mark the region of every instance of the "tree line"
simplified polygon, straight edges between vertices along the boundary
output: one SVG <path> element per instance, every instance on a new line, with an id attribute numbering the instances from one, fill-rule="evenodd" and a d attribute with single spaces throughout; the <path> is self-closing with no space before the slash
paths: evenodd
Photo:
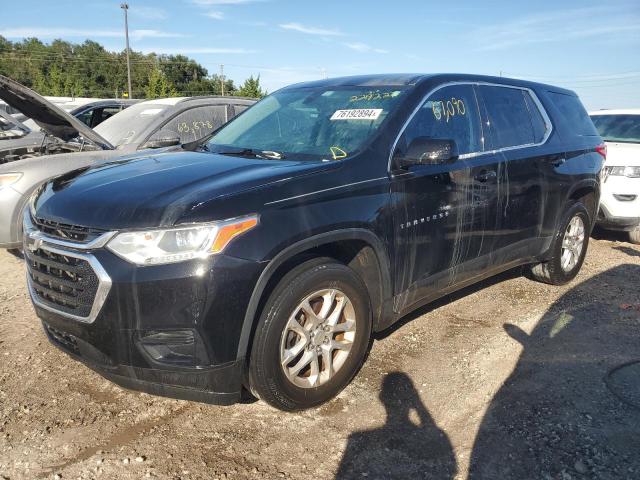
<path id="1" fill-rule="evenodd" d="M 211 74 L 199 63 L 184 55 L 159 55 L 152 53 L 130 52 L 132 92 L 127 92 L 127 75 L 126 52 L 110 52 L 96 41 L 86 40 L 81 45 L 57 39 L 47 44 L 35 38 L 14 42 L 0 36 L 0 73 L 13 79 L 43 95 L 81 97 L 110 97 L 154 98 L 176 96 L 221 95 L 223 83 L 219 75 Z M 224 78 L 224 94 L 260 98 L 267 94 L 260 86 L 260 78 L 251 76 L 238 88 L 231 79 Z"/>

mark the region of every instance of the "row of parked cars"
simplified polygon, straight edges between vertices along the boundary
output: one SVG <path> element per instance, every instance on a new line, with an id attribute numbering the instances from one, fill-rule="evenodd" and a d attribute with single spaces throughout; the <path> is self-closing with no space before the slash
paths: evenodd
<path id="1" fill-rule="evenodd" d="M 482 76 L 436 74 L 432 75 L 373 75 L 324 80 L 285 87 L 248 108 L 252 101 L 227 97 L 157 100 L 134 104 L 92 129 L 8 79 L 0 79 L 0 95 L 7 103 L 39 101 L 42 116 L 35 118 L 36 108 L 27 113 L 50 135 L 59 137 L 60 147 L 75 152 L 16 159 L 0 167 L 0 201 L 12 206 L 2 225 L 14 229 L 3 245 L 23 247 L 32 302 L 50 342 L 120 385 L 162 395 L 227 405 L 251 394 L 284 411 L 308 408 L 329 400 L 350 382 L 366 356 L 372 336 L 422 305 L 501 271 L 524 265 L 533 279 L 557 285 L 571 281 L 582 267 L 592 229 L 598 218 L 610 226 L 633 230 L 639 221 L 637 155 L 626 152 L 635 137 L 635 117 L 620 123 L 615 112 L 600 112 L 594 117 L 612 153 L 606 165 L 607 147 L 577 96 L 569 90 L 526 81 Z M 612 200 L 631 208 L 623 211 L 604 201 L 610 184 Z M 621 212 L 626 221 L 609 221 Z"/>

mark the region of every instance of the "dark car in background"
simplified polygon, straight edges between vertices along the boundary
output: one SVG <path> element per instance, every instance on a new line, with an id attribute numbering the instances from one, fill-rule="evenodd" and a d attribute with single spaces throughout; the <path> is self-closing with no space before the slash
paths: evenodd
<path id="1" fill-rule="evenodd" d="M 602 142 L 576 94 L 562 88 L 505 78 L 444 74 L 358 76 L 294 85 L 270 95 L 224 127 L 196 150 L 133 155 L 122 161 L 64 175 L 39 188 L 25 212 L 25 252 L 30 295 L 50 342 L 120 385 L 172 397 L 227 404 L 240 400 L 243 389 L 280 409 L 293 410 L 315 406 L 330 399 L 350 382 L 364 360 L 373 332 L 384 330 L 409 312 L 444 295 L 513 267 L 527 265 L 534 279 L 558 285 L 571 281 L 581 269 L 598 206 L 604 151 Z"/>
<path id="2" fill-rule="evenodd" d="M 231 97 L 201 97 L 160 99 L 139 103 L 114 115 L 93 129 L 81 121 L 27 88 L 0 75 L 0 97 L 13 107 L 23 111 L 42 128 L 49 140 L 43 144 L 21 144 L 19 149 L 7 145 L 4 158 L 0 157 L 0 194 L 0 248 L 16 249 L 22 246 L 22 212 L 29 196 L 39 185 L 47 180 L 74 170 L 113 161 L 132 152 L 152 149 L 172 147 L 202 139 L 244 109 L 253 104 L 255 100 Z M 0 149 L 7 140 L 15 143 L 18 139 L 0 139 Z"/>

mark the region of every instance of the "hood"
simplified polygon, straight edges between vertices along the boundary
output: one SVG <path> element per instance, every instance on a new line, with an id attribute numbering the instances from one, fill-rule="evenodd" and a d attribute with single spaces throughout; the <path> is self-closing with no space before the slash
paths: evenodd
<path id="1" fill-rule="evenodd" d="M 114 148 L 110 143 L 84 124 L 71 115 L 28 88 L 0 74 L 0 98 L 8 104 L 36 122 L 45 132 L 66 142 L 80 136 L 104 150 L 109 150 Z"/>
<path id="2" fill-rule="evenodd" d="M 607 157 L 605 165 L 610 166 L 640 166 L 640 143 L 607 142 L 605 142 L 607 146 Z"/>
<path id="3" fill-rule="evenodd" d="M 300 161 L 266 160 L 226 156 L 209 153 L 189 152 L 182 151 L 148 155 L 141 154 L 88 169 L 77 170 L 62 176 L 44 185 L 34 205 L 36 217 L 68 224 L 107 230 L 117 230 L 175 225 L 187 213 L 207 202 L 222 197 L 236 196 L 243 192 L 305 174 L 332 167 L 327 163 Z M 251 208 L 239 200 L 237 204 L 237 215 L 244 214 L 243 208 Z"/>

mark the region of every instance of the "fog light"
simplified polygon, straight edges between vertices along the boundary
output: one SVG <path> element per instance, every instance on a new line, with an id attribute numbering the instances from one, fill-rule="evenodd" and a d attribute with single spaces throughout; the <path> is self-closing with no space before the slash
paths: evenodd
<path id="1" fill-rule="evenodd" d="M 189 329 L 183 330 L 149 331 L 141 332 L 139 343 L 143 350 L 148 355 L 156 362 L 170 365 L 181 366 L 194 366 L 207 364 L 206 351 L 196 331 Z"/>

